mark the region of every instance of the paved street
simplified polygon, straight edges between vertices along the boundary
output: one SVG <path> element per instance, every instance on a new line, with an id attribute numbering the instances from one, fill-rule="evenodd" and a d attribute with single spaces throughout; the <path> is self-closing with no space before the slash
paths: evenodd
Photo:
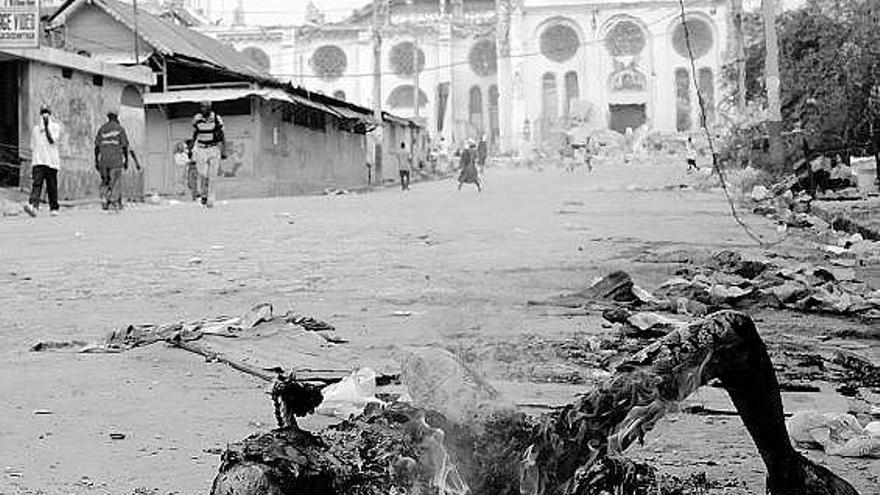
<path id="1" fill-rule="evenodd" d="M 0 463 L 0 493 L 175 493 L 205 493 L 218 466 L 218 456 L 208 452 L 274 423 L 263 383 L 228 368 L 161 345 L 115 355 L 84 355 L 26 352 L 39 339 L 92 339 L 128 323 L 165 323 L 211 315 L 238 314 L 262 300 L 332 322 L 351 348 L 378 355 L 391 353 L 394 345 L 433 344 L 479 353 L 475 343 L 514 340 L 525 335 L 558 336 L 602 326 L 599 317 L 560 318 L 524 303 L 581 287 L 596 276 L 624 267 L 644 286 L 654 286 L 668 275 L 659 268 L 631 263 L 636 253 L 659 247 L 756 249 L 730 217 L 719 192 L 662 188 L 693 180 L 680 166 L 602 165 L 593 174 L 522 170 L 491 170 L 482 195 L 470 186 L 459 192 L 452 181 L 418 183 L 407 193 L 391 188 L 369 194 L 230 201 L 208 211 L 190 204 L 139 205 L 117 216 L 90 209 L 71 210 L 56 218 L 17 217 L 0 221 L 0 357 Z M 719 477 L 730 471 L 758 493 L 764 470 L 737 417 L 709 426 L 694 416 L 661 427 L 659 433 L 677 427 L 694 434 L 692 443 L 681 441 L 681 432 L 665 440 L 655 436 L 644 452 L 678 458 L 683 466 L 713 458 L 714 434 L 729 433 L 724 455 L 736 462 L 715 468 Z M 778 234 L 765 219 L 746 217 L 756 230 L 772 239 Z M 470 360 L 492 379 L 502 381 L 492 360 Z M 832 460 L 828 463 L 858 471 L 859 461 Z M 125 432 L 126 440 L 109 440 L 110 432 Z M 413 312 L 408 318 L 391 315 L 396 311 Z M 798 249 L 795 240 L 778 249 Z"/>

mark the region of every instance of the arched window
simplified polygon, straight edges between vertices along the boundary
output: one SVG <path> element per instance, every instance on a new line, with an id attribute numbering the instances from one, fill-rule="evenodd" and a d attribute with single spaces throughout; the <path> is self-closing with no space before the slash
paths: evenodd
<path id="1" fill-rule="evenodd" d="M 579 37 L 576 31 L 570 26 L 563 24 L 556 24 L 549 27 L 542 32 L 540 38 L 540 49 L 542 54 L 547 58 L 556 62 L 564 62 L 570 59 L 577 53 L 580 43 Z"/>
<path id="2" fill-rule="evenodd" d="M 699 69 L 698 75 L 699 85 L 699 90 L 702 97 L 703 103 L 705 110 L 705 120 L 704 124 L 707 125 L 714 123 L 715 115 L 715 97 L 713 73 L 711 68 L 706 67 Z"/>
<path id="3" fill-rule="evenodd" d="M 563 107 L 563 111 L 565 118 L 570 115 L 572 100 L 577 100 L 580 96 L 578 77 L 577 73 L 574 71 L 570 71 L 565 74 L 564 82 L 565 86 L 565 98 Z"/>
<path id="4" fill-rule="evenodd" d="M 391 67 L 395 74 L 402 77 L 411 77 L 416 73 L 421 73 L 425 65 L 425 55 L 423 51 L 415 46 L 413 42 L 405 41 L 397 44 L 393 46 L 389 55 L 389 60 Z"/>
<path id="5" fill-rule="evenodd" d="M 347 57 L 344 51 L 336 45 L 324 45 L 315 50 L 310 60 L 310 64 L 314 73 L 324 80 L 328 81 L 337 79 L 343 75 L 347 67 Z"/>
<path id="6" fill-rule="evenodd" d="M 333 97 L 339 100 L 345 101 L 346 99 L 346 94 L 343 90 L 338 90 L 333 93 Z"/>
<path id="7" fill-rule="evenodd" d="M 497 85 L 492 84 L 489 88 L 488 92 L 489 98 L 489 102 L 490 140 L 494 142 L 500 134 L 499 103 L 500 96 Z"/>
<path id="8" fill-rule="evenodd" d="M 262 49 L 255 47 L 248 47 L 242 50 L 242 53 L 246 56 L 260 69 L 266 72 L 270 71 L 271 63 L 270 58 Z"/>
<path id="9" fill-rule="evenodd" d="M 127 85 L 123 90 L 120 102 L 122 106 L 126 106 L 139 108 L 143 107 L 143 99 L 141 94 L 139 90 L 135 86 L 131 85 Z"/>
<path id="10" fill-rule="evenodd" d="M 496 46 L 494 41 L 490 40 L 481 40 L 474 44 L 471 49 L 469 55 L 469 63 L 474 73 L 483 77 L 494 76 L 497 72 L 497 67 Z"/>
<path id="11" fill-rule="evenodd" d="M 606 47 L 613 57 L 637 55 L 644 50 L 646 43 L 646 39 L 643 30 L 634 22 L 628 20 L 624 20 L 617 23 L 609 32 L 605 40 Z"/>
<path id="12" fill-rule="evenodd" d="M 437 132 L 441 132 L 443 131 L 446 118 L 446 114 L 450 90 L 450 83 L 446 82 L 437 85 L 436 107 L 437 113 Z"/>
<path id="13" fill-rule="evenodd" d="M 711 25 L 704 21 L 699 19 L 689 19 L 685 23 L 681 23 L 676 26 L 673 32 L 672 41 L 673 46 L 676 52 L 683 57 L 689 58 L 691 52 L 695 59 L 701 58 L 709 52 L 713 45 L 713 37 Z M 690 53 L 688 49 L 688 44 L 690 47 Z"/>
<path id="14" fill-rule="evenodd" d="M 542 116 L 545 120 L 554 121 L 558 118 L 558 100 L 556 74 L 547 71 L 542 78 Z"/>
<path id="15" fill-rule="evenodd" d="M 684 68 L 679 68 L 675 70 L 675 82 L 676 114 L 676 127 L 677 131 L 681 132 L 690 130 L 692 125 L 691 115 L 690 78 L 690 74 L 688 70 Z"/>
<path id="16" fill-rule="evenodd" d="M 480 87 L 475 85 L 470 88 L 469 95 L 469 120 L 471 124 L 478 132 L 482 132 L 483 126 L 483 113 L 482 92 Z"/>
<path id="17" fill-rule="evenodd" d="M 388 105 L 392 108 L 413 108 L 414 86 L 410 85 L 402 85 L 395 87 L 390 94 L 387 101 Z M 428 98 L 424 91 L 420 89 L 419 92 L 419 102 L 420 108 L 428 104 Z"/>

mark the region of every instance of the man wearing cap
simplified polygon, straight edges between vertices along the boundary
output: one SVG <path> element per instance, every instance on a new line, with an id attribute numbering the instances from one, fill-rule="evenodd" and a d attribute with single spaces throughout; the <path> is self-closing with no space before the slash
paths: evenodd
<path id="1" fill-rule="evenodd" d="M 44 105 L 40 110 L 40 121 L 32 128 L 31 137 L 32 167 L 32 176 L 33 180 L 29 202 L 22 207 L 30 216 L 36 216 L 42 193 L 43 184 L 45 183 L 51 215 L 54 216 L 58 214 L 59 207 L 58 200 L 57 175 L 60 165 L 59 143 L 62 137 L 61 125 L 51 117 L 51 110 Z"/>
<path id="2" fill-rule="evenodd" d="M 99 128 L 95 141 L 95 165 L 101 177 L 101 185 L 100 190 L 103 210 L 108 210 L 112 208 L 116 211 L 122 210 L 121 178 L 123 170 L 128 169 L 129 144 L 127 133 L 118 120 L 118 111 L 110 108 L 107 112 L 108 121 Z"/>
<path id="3" fill-rule="evenodd" d="M 202 204 L 208 207 L 213 207 L 213 192 L 210 187 L 210 177 L 217 174 L 220 160 L 226 158 L 225 134 L 221 117 L 212 110 L 211 102 L 205 100 L 201 105 L 201 111 L 194 116 L 193 123 L 193 132 L 191 154 L 196 166 L 199 177 L 199 193 Z"/>

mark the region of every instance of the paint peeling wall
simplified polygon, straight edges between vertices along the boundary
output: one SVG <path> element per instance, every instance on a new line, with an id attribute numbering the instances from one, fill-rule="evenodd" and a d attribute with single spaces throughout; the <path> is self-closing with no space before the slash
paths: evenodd
<path id="1" fill-rule="evenodd" d="M 106 120 L 106 110 L 110 108 L 119 109 L 121 122 L 126 129 L 135 152 L 143 151 L 145 139 L 145 123 L 143 107 L 121 106 L 121 95 L 127 83 L 104 76 L 100 82 L 90 73 L 71 71 L 69 78 L 63 76 L 62 68 L 37 62 L 29 62 L 25 71 L 22 91 L 27 93 L 22 100 L 20 146 L 24 160 L 22 167 L 22 187 L 29 188 L 31 184 L 30 159 L 30 144 L 32 128 L 39 120 L 39 109 L 43 104 L 52 109 L 53 116 L 63 127 L 63 139 L 60 144 L 61 158 L 61 169 L 59 173 L 59 199 L 72 200 L 97 197 L 100 183 L 99 175 L 94 167 L 94 141 L 97 130 Z M 123 191 L 127 199 L 139 200 L 143 198 L 143 174 L 136 172 L 132 163 L 123 179 Z"/>

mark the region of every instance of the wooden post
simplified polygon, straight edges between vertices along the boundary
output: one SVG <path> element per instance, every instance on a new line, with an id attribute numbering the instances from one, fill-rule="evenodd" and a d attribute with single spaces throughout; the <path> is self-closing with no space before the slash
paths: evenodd
<path id="1" fill-rule="evenodd" d="M 374 57 L 373 64 L 373 90 L 374 118 L 376 121 L 376 127 L 374 131 L 374 175 L 381 185 L 383 181 L 382 160 L 382 141 L 384 134 L 383 130 L 381 72 L 382 48 L 381 50 L 382 42 L 381 32 L 383 0 L 374 0 L 373 5 L 373 53 Z"/>
<path id="2" fill-rule="evenodd" d="M 763 6 L 765 41 L 766 52 L 765 59 L 765 76 L 769 116 L 767 126 L 769 136 L 770 156 L 773 169 L 779 171 L 784 167 L 784 150 L 781 137 L 782 123 L 780 95 L 780 83 L 778 57 L 778 47 L 776 27 L 775 23 L 777 10 L 775 0 L 763 0 Z"/>
<path id="3" fill-rule="evenodd" d="M 737 94 L 737 108 L 740 118 L 744 116 L 746 108 L 746 98 L 747 94 L 746 83 L 746 61 L 745 42 L 743 30 L 743 0 L 732 0 L 732 13 L 734 32 L 735 48 L 734 53 L 736 58 L 737 82 L 738 93 Z"/>
<path id="4" fill-rule="evenodd" d="M 133 0 L 133 7 L 134 29 L 134 59 L 135 65 L 139 65 L 139 42 L 138 13 L 138 9 L 137 0 Z"/>

